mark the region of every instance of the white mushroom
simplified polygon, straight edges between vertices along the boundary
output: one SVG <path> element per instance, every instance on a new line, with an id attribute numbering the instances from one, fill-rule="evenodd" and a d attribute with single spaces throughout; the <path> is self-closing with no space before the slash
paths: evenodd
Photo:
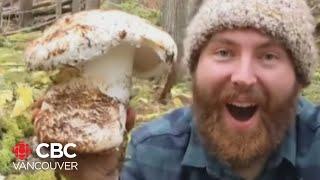
<path id="1" fill-rule="evenodd" d="M 34 119 L 35 129 L 40 141 L 65 143 L 72 142 L 77 143 L 77 152 L 97 152 L 119 146 L 123 140 L 123 134 L 125 130 L 126 110 L 129 99 L 131 86 L 131 79 L 133 75 L 143 78 L 157 76 L 168 70 L 171 65 L 176 58 L 177 52 L 176 44 L 169 34 L 150 24 L 139 17 L 115 10 L 110 11 L 95 10 L 82 12 L 62 18 L 44 32 L 43 36 L 31 43 L 25 51 L 25 60 L 29 69 L 34 70 L 39 69 L 43 70 L 60 69 L 60 76 L 66 76 L 66 80 L 55 85 L 49 89 L 45 96 L 41 107 L 42 113 Z"/>

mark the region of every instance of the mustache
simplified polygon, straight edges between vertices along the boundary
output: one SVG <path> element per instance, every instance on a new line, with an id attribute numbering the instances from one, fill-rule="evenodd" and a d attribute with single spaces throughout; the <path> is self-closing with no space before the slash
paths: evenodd
<path id="1" fill-rule="evenodd" d="M 261 107 L 263 107 L 267 108 L 268 106 L 267 102 L 268 96 L 268 94 L 258 87 L 256 86 L 253 87 L 245 90 L 236 88 L 230 84 L 228 84 L 219 87 L 225 87 L 223 88 L 214 88 L 206 94 L 202 89 L 193 84 L 194 96 L 194 97 L 197 102 L 201 102 L 205 104 L 206 106 L 215 107 L 223 105 L 227 104 L 226 103 L 235 101 L 240 98 L 245 100 L 246 101 L 255 103 Z M 205 93 L 205 95 L 199 95 L 202 94 Z M 199 101 L 196 100 L 201 100 Z"/>

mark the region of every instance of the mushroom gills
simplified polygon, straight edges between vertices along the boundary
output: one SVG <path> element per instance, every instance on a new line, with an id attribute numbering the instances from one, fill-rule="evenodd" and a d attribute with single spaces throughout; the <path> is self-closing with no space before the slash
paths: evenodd
<path id="1" fill-rule="evenodd" d="M 130 94 L 132 76 L 135 50 L 135 47 L 127 43 L 123 43 L 109 50 L 106 54 L 96 57 L 92 60 L 82 65 L 83 77 L 91 80 L 93 84 L 97 86 L 102 93 L 110 97 L 114 98 L 118 100 L 124 104 L 127 104 L 129 100 Z"/>

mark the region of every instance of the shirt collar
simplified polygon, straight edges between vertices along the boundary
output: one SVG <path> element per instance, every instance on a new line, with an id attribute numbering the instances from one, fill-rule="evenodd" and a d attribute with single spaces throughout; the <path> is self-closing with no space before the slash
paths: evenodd
<path id="1" fill-rule="evenodd" d="M 275 153 L 276 155 L 272 157 L 271 157 L 269 166 L 273 167 L 277 167 L 282 161 L 284 159 L 290 162 L 292 166 L 295 166 L 296 164 L 296 152 L 297 148 L 296 139 L 296 126 L 294 122 L 294 125 L 290 128 L 285 137 L 279 148 L 279 150 Z"/>
<path id="2" fill-rule="evenodd" d="M 229 173 L 230 171 L 225 164 L 219 163 L 219 161 L 214 157 L 208 154 L 201 143 L 201 139 L 199 137 L 196 127 L 194 119 L 192 117 L 192 121 L 190 123 L 190 127 L 191 131 L 190 132 L 190 136 L 186 151 L 182 161 L 182 165 L 200 168 L 206 168 L 207 172 L 211 175 L 216 177 L 220 177 L 224 173 Z"/>
<path id="3" fill-rule="evenodd" d="M 191 128 L 190 136 L 186 151 L 184 157 L 182 161 L 182 165 L 191 166 L 195 167 L 202 168 L 206 167 L 207 163 L 205 162 L 207 161 L 206 158 L 205 151 L 203 147 L 200 142 L 200 140 L 195 127 L 193 119 L 190 123 Z"/>
<path id="4" fill-rule="evenodd" d="M 296 155 L 297 149 L 297 126 L 299 123 L 299 115 L 300 117 L 303 113 L 303 109 L 306 103 L 307 103 L 305 99 L 303 97 L 299 97 L 297 104 L 297 107 L 296 118 L 293 125 L 292 126 L 287 133 L 285 138 L 280 147 L 277 155 L 273 162 L 271 162 L 271 165 L 276 166 L 280 164 L 283 159 L 285 159 L 291 163 L 291 165 L 296 166 L 296 161 L 297 153 Z"/>

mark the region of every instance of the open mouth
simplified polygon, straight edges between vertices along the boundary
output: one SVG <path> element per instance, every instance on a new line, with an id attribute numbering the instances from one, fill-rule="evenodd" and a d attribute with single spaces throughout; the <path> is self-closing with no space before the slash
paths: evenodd
<path id="1" fill-rule="evenodd" d="M 254 104 L 245 104 L 227 103 L 226 106 L 229 112 L 233 117 L 235 119 L 239 121 L 244 122 L 250 120 L 250 118 L 254 115 L 258 108 L 258 105 Z"/>

